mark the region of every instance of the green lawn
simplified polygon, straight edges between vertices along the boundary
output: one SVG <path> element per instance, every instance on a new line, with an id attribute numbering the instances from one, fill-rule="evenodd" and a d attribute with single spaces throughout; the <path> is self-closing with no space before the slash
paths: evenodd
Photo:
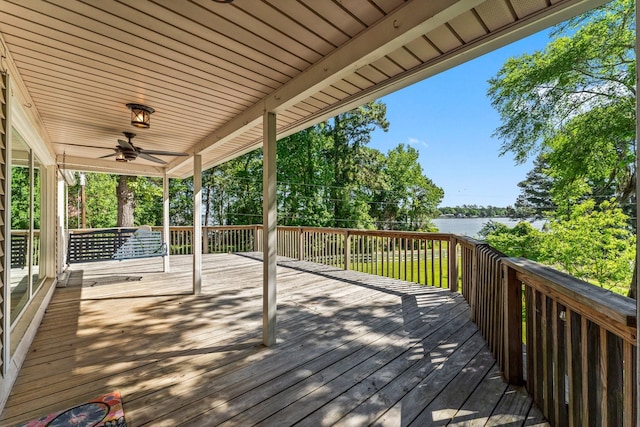
<path id="1" fill-rule="evenodd" d="M 443 258 L 441 267 L 438 258 L 433 263 L 431 259 L 426 260 L 422 259 L 406 263 L 396 260 L 388 262 L 386 261 L 359 263 L 351 262 L 351 269 L 356 271 L 403 280 L 439 287 L 448 287 L 448 260 Z"/>

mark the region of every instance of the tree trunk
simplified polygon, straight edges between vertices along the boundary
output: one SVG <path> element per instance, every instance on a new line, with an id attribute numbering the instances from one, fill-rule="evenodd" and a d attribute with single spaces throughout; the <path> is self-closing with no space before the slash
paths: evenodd
<path id="1" fill-rule="evenodd" d="M 134 209 L 135 203 L 133 190 L 129 186 L 129 182 L 136 178 L 131 176 L 120 175 L 118 180 L 117 193 L 118 204 L 117 217 L 117 227 L 134 227 Z"/>

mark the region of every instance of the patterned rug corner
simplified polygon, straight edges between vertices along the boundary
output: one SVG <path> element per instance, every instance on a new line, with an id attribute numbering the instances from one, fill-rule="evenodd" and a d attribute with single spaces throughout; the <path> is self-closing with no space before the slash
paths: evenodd
<path id="1" fill-rule="evenodd" d="M 20 424 L 15 427 L 61 427 L 65 426 L 90 427 L 126 427 L 123 406 L 119 391 L 115 391 L 65 410 L 55 412 L 31 421 Z"/>

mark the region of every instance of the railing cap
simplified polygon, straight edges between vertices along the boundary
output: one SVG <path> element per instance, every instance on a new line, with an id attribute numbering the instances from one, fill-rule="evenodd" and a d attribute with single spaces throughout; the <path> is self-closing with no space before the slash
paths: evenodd
<path id="1" fill-rule="evenodd" d="M 635 300 L 615 293 L 574 277 L 568 274 L 523 258 L 504 258 L 501 262 L 519 272 L 518 278 L 529 285 L 543 284 L 551 288 L 560 295 L 570 300 L 578 301 L 583 305 L 590 308 L 593 312 L 602 314 L 617 322 L 629 327 L 637 327 L 637 312 Z"/>

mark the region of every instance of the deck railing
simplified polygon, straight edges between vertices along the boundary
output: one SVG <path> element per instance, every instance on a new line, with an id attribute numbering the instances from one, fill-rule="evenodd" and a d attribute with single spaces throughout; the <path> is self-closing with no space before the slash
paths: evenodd
<path id="1" fill-rule="evenodd" d="M 635 301 L 613 293 L 532 261 L 507 257 L 483 242 L 460 236 L 445 234 L 301 227 L 278 227 L 278 256 L 303 260 L 441 287 L 447 287 L 455 292 L 460 291 L 471 307 L 471 316 L 486 340 L 505 378 L 512 384 L 523 385 L 553 426 L 634 426 L 637 412 L 636 359 L 637 318 Z M 260 251 L 262 247 L 262 226 L 203 227 L 204 252 Z M 192 230 L 187 227 L 171 227 L 171 253 L 190 253 Z"/>
<path id="2" fill-rule="evenodd" d="M 278 256 L 320 263 L 332 266 L 439 287 L 450 287 L 457 291 L 457 280 L 449 273 L 456 270 L 456 258 L 452 254 L 455 247 L 455 238 L 448 234 L 325 228 L 309 227 L 292 227 L 282 226 L 277 228 L 278 248 Z M 262 247 L 262 226 L 247 225 L 249 226 L 203 226 L 203 253 L 219 253 L 260 251 Z M 170 227 L 170 239 L 169 244 L 170 254 L 191 254 L 193 233 L 191 227 Z M 153 230 L 161 230 L 159 226 Z"/>

